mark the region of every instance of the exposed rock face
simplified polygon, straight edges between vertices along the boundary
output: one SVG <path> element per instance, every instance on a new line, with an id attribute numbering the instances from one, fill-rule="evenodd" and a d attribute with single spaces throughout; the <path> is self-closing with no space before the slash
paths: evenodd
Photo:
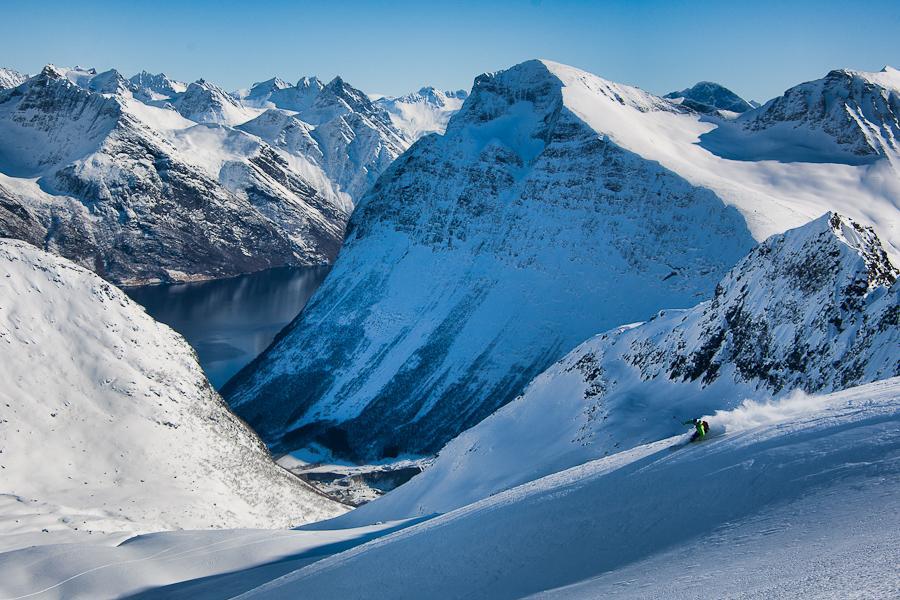
<path id="1" fill-rule="evenodd" d="M 673 99 L 682 99 L 681 104 L 699 112 L 707 114 L 713 114 L 720 110 L 738 113 L 742 113 L 752 109 L 752 105 L 727 88 L 717 83 L 704 81 L 684 90 L 669 93 L 663 97 Z"/>
<path id="2" fill-rule="evenodd" d="M 145 105 L 130 96 L 137 86 L 113 72 L 63 71 L 49 66 L 39 75 L 10 90 L 0 92 L 0 235 L 22 238 L 67 257 L 119 284 L 221 277 L 288 264 L 321 264 L 332 260 L 339 249 L 350 206 L 320 171 L 308 163 L 292 162 L 256 137 L 225 126 L 194 124 L 168 108 Z M 212 90 L 196 84 L 194 93 L 180 98 L 182 110 Z"/>
<path id="3" fill-rule="evenodd" d="M 177 333 L 152 319 L 124 293 L 83 268 L 17 240 L 0 240 L 0 439 L 0 490 L 18 519 L 2 519 L 3 534 L 47 528 L 104 531 L 140 531 L 182 528 L 235 527 L 284 527 L 335 516 L 346 511 L 273 463 L 258 437 L 228 409 L 208 383 L 191 348 Z"/>
<path id="4" fill-rule="evenodd" d="M 426 136 L 390 167 L 356 209 L 337 265 L 306 309 L 266 353 L 229 383 L 224 393 L 233 407 L 274 447 L 284 451 L 318 443 L 346 456 L 359 459 L 436 451 L 446 441 L 514 398 L 531 378 L 592 332 L 642 318 L 664 305 L 689 306 L 710 293 L 721 276 L 754 244 L 741 217 L 715 196 L 654 163 L 621 148 L 589 126 L 567 107 L 553 63 L 532 61 L 497 74 L 479 76 L 470 96 L 441 136 Z M 602 92 L 609 102 L 626 103 L 642 113 L 679 110 L 670 103 L 635 89 L 608 83 Z"/>
<path id="5" fill-rule="evenodd" d="M 644 324 L 617 328 L 585 342 L 529 384 L 522 396 L 448 443 L 432 466 L 402 487 L 353 515 L 361 521 L 393 519 L 448 511 L 527 481 L 685 431 L 681 421 L 706 414 L 714 434 L 723 430 L 715 411 L 735 409 L 746 399 L 770 401 L 801 392 L 822 394 L 900 375 L 900 282 L 873 230 L 832 212 L 798 229 L 774 236 L 756 247 L 721 280 L 712 299 L 687 310 L 666 310 Z M 805 409 L 819 398 L 795 399 Z"/>

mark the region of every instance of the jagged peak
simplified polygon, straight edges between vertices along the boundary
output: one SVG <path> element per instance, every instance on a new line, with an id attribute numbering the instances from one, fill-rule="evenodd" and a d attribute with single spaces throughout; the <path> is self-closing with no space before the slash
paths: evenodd
<path id="1" fill-rule="evenodd" d="M 39 73 L 39 77 L 50 79 L 61 79 L 66 77 L 66 71 L 63 69 L 52 64 L 46 64 Z"/>
<path id="2" fill-rule="evenodd" d="M 325 87 L 322 81 L 318 77 L 314 76 L 303 76 L 297 81 L 296 87 L 304 89 L 307 88 L 312 88 L 320 90 Z"/>
<path id="3" fill-rule="evenodd" d="M 846 274 L 855 281 L 865 280 L 863 292 L 879 287 L 892 285 L 897 279 L 898 271 L 892 264 L 873 228 L 861 224 L 850 218 L 834 212 L 828 212 L 804 225 L 773 236 L 764 241 L 736 266 L 723 280 L 722 288 L 745 288 L 747 283 L 743 279 L 748 271 L 762 271 L 774 273 L 769 279 L 778 285 L 782 285 L 785 274 L 800 278 L 834 278 Z M 818 266 L 830 260 L 828 269 Z"/>

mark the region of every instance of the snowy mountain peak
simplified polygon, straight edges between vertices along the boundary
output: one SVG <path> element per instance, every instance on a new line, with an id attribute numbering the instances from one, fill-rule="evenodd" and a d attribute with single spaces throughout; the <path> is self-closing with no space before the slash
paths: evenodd
<path id="1" fill-rule="evenodd" d="M 426 134 L 435 132 L 443 133 L 451 116 L 459 110 L 468 94 L 465 90 L 449 91 L 442 91 L 430 86 L 422 87 L 419 91 L 394 98 L 390 97 L 384 97 L 378 99 L 373 103 L 387 111 L 395 127 L 405 133 L 409 139 L 415 140 Z"/>
<path id="2" fill-rule="evenodd" d="M 254 115 L 249 112 L 237 101 L 219 87 L 203 79 L 201 79 L 188 85 L 186 90 L 175 98 L 172 103 L 176 110 L 186 118 L 199 123 L 236 124 L 246 122 Z"/>
<path id="3" fill-rule="evenodd" d="M 307 89 L 321 90 L 324 86 L 323 82 L 319 78 L 315 76 L 303 76 L 297 81 L 296 88 Z"/>
<path id="4" fill-rule="evenodd" d="M 886 155 L 900 153 L 900 75 L 893 69 L 873 73 L 836 68 L 821 79 L 808 82 L 790 88 L 781 96 L 770 101 L 758 108 L 743 114 L 738 121 L 747 131 L 767 132 L 775 143 L 827 147 L 829 139 L 835 153 L 843 153 L 851 161 L 870 161 Z"/>
<path id="5" fill-rule="evenodd" d="M 56 79 L 65 78 L 66 74 L 66 70 L 56 66 L 52 64 L 46 64 L 43 68 L 38 76 L 48 79 Z"/>
<path id="6" fill-rule="evenodd" d="M 140 89 L 149 100 L 169 99 L 187 90 L 187 85 L 171 79 L 163 73 L 153 74 L 143 71 L 131 77 L 129 81 Z"/>
<path id="7" fill-rule="evenodd" d="M 712 114 L 719 110 L 723 110 L 736 113 L 742 113 L 752 109 L 752 105 L 727 88 L 715 82 L 702 81 L 689 88 L 676 92 L 671 92 L 663 97 L 676 100 L 681 100 L 681 104 L 701 113 Z"/>
<path id="8" fill-rule="evenodd" d="M 28 76 L 12 69 L 4 68 L 0 68 L 0 90 L 16 87 L 28 79 Z"/>

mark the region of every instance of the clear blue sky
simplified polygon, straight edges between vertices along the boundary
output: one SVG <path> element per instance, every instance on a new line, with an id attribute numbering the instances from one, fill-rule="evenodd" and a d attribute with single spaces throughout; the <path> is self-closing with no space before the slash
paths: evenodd
<path id="1" fill-rule="evenodd" d="M 407 2 L 291 2 L 284 0 L 220 0 L 132 2 L 0 0 L 0 64 L 33 73 L 46 63 L 117 68 L 128 76 L 144 68 L 186 81 L 204 77 L 230 90 L 276 75 L 291 81 L 309 73 L 325 79 L 340 73 L 348 82 L 370 93 L 401 94 L 429 83 L 442 88 L 469 88 L 476 74 L 507 67 L 530 58 L 547 58 L 579 67 L 607 78 L 662 93 L 706 79 L 717 81 L 750 99 L 767 100 L 795 83 L 819 77 L 836 66 L 878 71 L 885 63 L 900 67 L 900 0 L 859 2 L 822 0 L 812 1 L 593 1 L 518 0 L 471 2 Z"/>

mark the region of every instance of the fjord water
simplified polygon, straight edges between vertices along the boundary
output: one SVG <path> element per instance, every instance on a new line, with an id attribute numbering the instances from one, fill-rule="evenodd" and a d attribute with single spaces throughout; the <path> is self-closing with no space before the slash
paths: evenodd
<path id="1" fill-rule="evenodd" d="M 329 266 L 309 267 L 281 267 L 226 279 L 199 282 L 132 287 L 124 289 L 130 297 L 143 306 L 151 316 L 180 332 L 197 352 L 200 363 L 214 387 L 218 389 L 232 376 L 265 349 L 277 333 L 299 313 L 327 274 Z"/>

